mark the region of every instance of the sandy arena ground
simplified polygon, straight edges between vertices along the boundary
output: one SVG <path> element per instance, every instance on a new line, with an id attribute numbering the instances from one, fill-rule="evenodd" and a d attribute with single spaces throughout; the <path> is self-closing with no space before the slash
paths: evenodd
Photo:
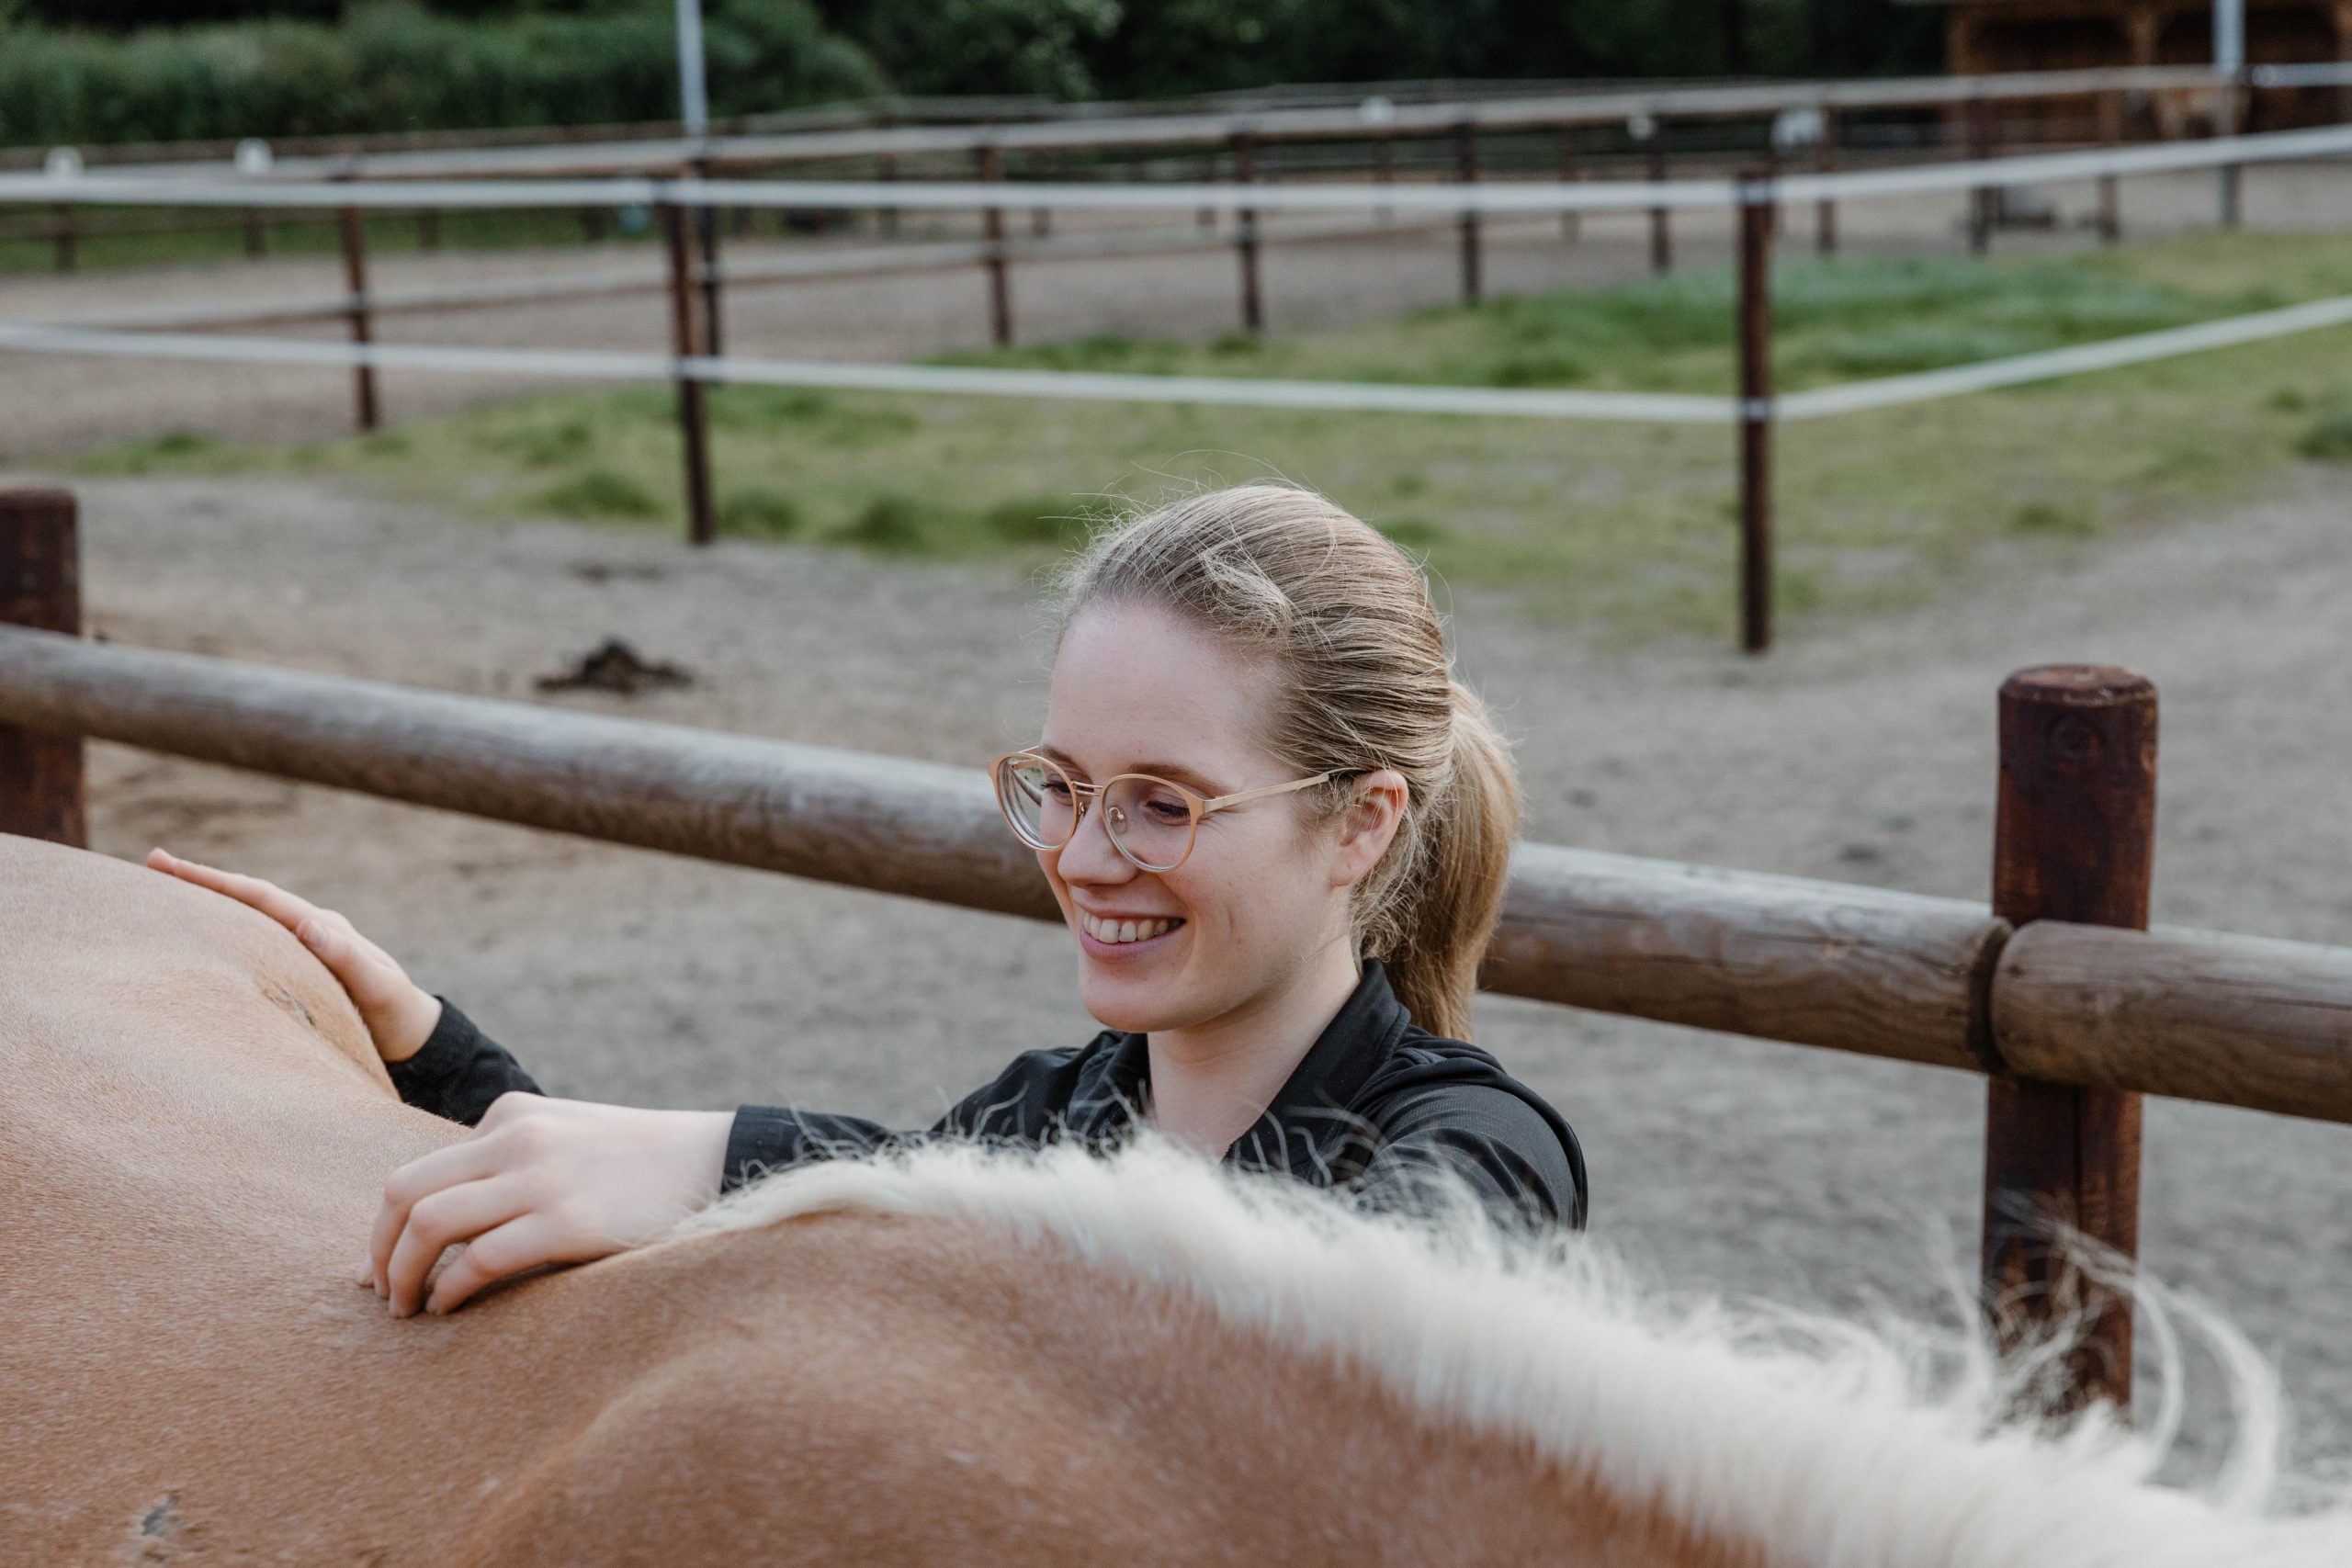
<path id="1" fill-rule="evenodd" d="M 1989 874 L 1995 688 L 2011 669 L 2049 660 L 2115 661 L 2154 677 L 2165 702 L 2156 919 L 2352 945 L 2352 515 L 2340 474 L 2312 468 L 2244 507 L 2088 552 L 2073 569 L 2003 578 L 1896 620 L 1801 628 L 1766 662 L 1683 642 L 1610 652 L 1474 598 L 1456 606 L 1461 660 L 1516 736 L 1528 782 L 1531 838 L 1980 898 Z M 1085 1040 L 1074 943 L 1060 930 L 615 849 L 96 747 L 92 792 L 96 846 L 129 857 L 154 844 L 269 876 L 336 907 L 514 1047 L 552 1092 L 673 1107 L 787 1100 L 920 1122 L 1023 1048 Z M 729 544 L 692 556 L 668 539 L 560 524 L 479 525 L 294 483 L 83 480 L 89 626 L 118 640 L 511 698 L 609 634 L 696 673 L 691 689 L 567 705 L 967 764 L 1035 735 L 1045 675 L 1030 585 L 1007 570 L 881 563 L 816 549 Z M 1983 1088 L 1969 1077 L 1488 998 L 1480 1038 L 1566 1111 L 1587 1144 L 1598 1234 L 1671 1285 L 1752 1290 L 1783 1300 L 1924 1299 L 1928 1272 L 1973 1255 Z M 2352 1131 L 2214 1108 L 2158 1101 L 2148 1111 L 2144 1258 L 2157 1277 L 2216 1301 L 2278 1359 L 2311 1448 L 2346 1448 L 2352 1425 Z M 10 450 L 153 428 L 204 405 L 190 369 L 9 359 L 0 394 Z M 343 384 L 241 376 L 209 411 L 228 425 L 332 424 Z M 1095 279 L 1052 330 L 1084 324 L 1113 286 Z M 113 299 L 152 300 L 165 284 L 117 279 Z"/>

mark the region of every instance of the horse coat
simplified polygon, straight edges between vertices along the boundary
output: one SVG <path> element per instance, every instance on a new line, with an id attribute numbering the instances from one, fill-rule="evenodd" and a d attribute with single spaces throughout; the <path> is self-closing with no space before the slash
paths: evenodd
<path id="1" fill-rule="evenodd" d="M 183 883 L 94 854 L 0 837 L 0 1563 L 301 1563 L 1535 1562 L 1582 1568 L 2346 1562 L 2343 1517 L 2279 1522 L 2146 1483 L 2155 1457 L 2108 1428 L 1980 1436 L 1992 1382 L 1930 1398 L 1886 1354 L 1762 1348 L 1702 1318 L 1661 1325 L 1573 1258 L 1539 1258 L 1470 1227 L 1452 1243 L 1151 1145 L 1112 1162 L 1071 1151 L 1018 1159 L 969 1148 L 795 1170 L 747 1189 L 654 1245 L 496 1290 L 450 1317 L 395 1320 L 349 1277 L 390 1170 L 466 1131 L 401 1106 L 332 976 L 272 921 Z"/>

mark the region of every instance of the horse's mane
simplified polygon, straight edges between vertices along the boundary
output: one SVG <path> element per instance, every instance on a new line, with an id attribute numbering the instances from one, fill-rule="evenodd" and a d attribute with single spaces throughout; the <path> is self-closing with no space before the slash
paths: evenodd
<path id="1" fill-rule="evenodd" d="M 1359 1367 L 1435 1420 L 1521 1437 L 1542 1455 L 1628 1499 L 1651 1502 L 1690 1530 L 1792 1568 L 1900 1564 L 1939 1568 L 2166 1568 L 2195 1563 L 2267 1568 L 2352 1562 L 2352 1506 L 2287 1515 L 2278 1389 L 2264 1359 L 2213 1313 L 2140 1285 L 2142 1326 L 2166 1364 L 2149 1431 L 2132 1432 L 2099 1404 L 2065 1424 L 2020 1422 L 2011 1415 L 2063 1347 L 2004 1361 L 1983 1337 L 1886 1319 L 1869 1328 L 1815 1314 L 1663 1297 L 1634 1287 L 1600 1247 L 1567 1236 L 1542 1242 L 1496 1230 L 1465 1191 L 1432 1188 L 1429 1209 L 1414 1219 L 1361 1214 L 1286 1179 L 1241 1177 L 1148 1138 L 1112 1159 L 1068 1147 L 1035 1153 L 944 1142 L 872 1158 L 818 1161 L 756 1182 L 684 1223 L 673 1238 L 758 1228 L 803 1216 L 856 1212 L 982 1224 L 1207 1303 L 1229 1323 Z M 2178 1320 L 2193 1321 L 2232 1378 L 2236 1449 L 2200 1490 L 2156 1484 L 2180 1424 Z"/>

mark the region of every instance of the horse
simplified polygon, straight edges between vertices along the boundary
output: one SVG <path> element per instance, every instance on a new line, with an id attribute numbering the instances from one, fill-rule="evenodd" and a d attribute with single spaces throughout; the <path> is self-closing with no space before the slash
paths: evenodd
<path id="1" fill-rule="evenodd" d="M 1370 1215 L 1276 1178 L 1237 1176 L 1148 1138 L 1115 1157 L 949 1144 L 777 1172 L 615 1257 L 511 1282 L 450 1315 L 395 1320 L 351 1275 L 388 1172 L 466 1131 L 400 1104 L 352 1007 L 326 971 L 273 921 L 182 882 L 90 852 L 0 836 L 0 1562 L 50 1564 L 862 1564 L 1555 1563 L 1566 1568 L 1843 1568 L 2342 1563 L 2352 1515 L 2270 1515 L 2259 1483 L 2215 1496 L 2155 1484 L 2161 1447 L 2094 1413 L 2064 1427 L 1996 1421 L 2010 1386 L 1987 1350 L 1951 1386 L 1928 1386 L 1909 1349 L 1860 1327 L 1769 1333 L 1726 1307 L 1667 1310 L 1578 1238 L 1503 1233 L 1462 1193 L 1419 1215 Z"/>

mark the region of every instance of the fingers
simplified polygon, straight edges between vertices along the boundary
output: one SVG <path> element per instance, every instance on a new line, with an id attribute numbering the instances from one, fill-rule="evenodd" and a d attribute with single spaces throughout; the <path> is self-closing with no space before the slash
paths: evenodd
<path id="1" fill-rule="evenodd" d="M 452 1245 L 469 1242 L 523 1215 L 529 1208 L 526 1185 L 509 1177 L 467 1182 L 435 1192 L 414 1203 L 392 1249 L 386 1271 L 390 1309 L 395 1316 L 407 1316 L 423 1305 L 427 1278 L 445 1250 Z"/>
<path id="2" fill-rule="evenodd" d="M 497 1280 L 548 1263 L 582 1261 L 609 1253 L 611 1247 L 585 1244 L 571 1235 L 556 1219 L 545 1213 L 530 1213 L 493 1229 L 467 1244 L 435 1281 L 424 1310 L 435 1315 L 452 1311 L 486 1286 Z"/>
<path id="3" fill-rule="evenodd" d="M 395 1170 L 387 1182 L 383 1200 L 370 1232 L 369 1258 L 373 1282 L 379 1295 L 390 1293 L 392 1254 L 416 1204 L 441 1190 L 496 1175 L 505 1167 L 498 1145 L 479 1133 L 471 1138 L 428 1154 Z"/>
<path id="4" fill-rule="evenodd" d="M 290 931 L 297 931 L 305 920 L 319 918 L 324 911 L 265 880 L 183 860 L 158 848 L 151 851 L 147 863 L 150 866 L 246 904 L 279 921 Z"/>

